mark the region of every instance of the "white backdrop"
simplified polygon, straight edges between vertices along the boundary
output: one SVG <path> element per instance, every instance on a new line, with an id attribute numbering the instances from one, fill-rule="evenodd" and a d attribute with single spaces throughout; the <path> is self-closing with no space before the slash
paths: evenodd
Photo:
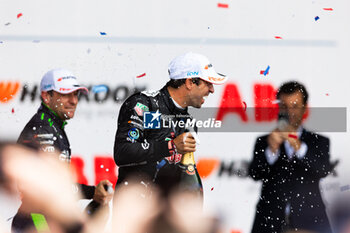
<path id="1" fill-rule="evenodd" d="M 228 75 L 229 83 L 237 85 L 242 99 L 250 107 L 254 107 L 254 83 L 269 84 L 277 87 L 285 81 L 293 79 L 303 82 L 310 92 L 310 107 L 349 107 L 349 88 L 350 21 L 348 11 L 350 4 L 347 0 L 232 0 L 221 1 L 179 0 L 175 1 L 155 0 L 99 0 L 55 1 L 33 0 L 0 0 L 0 83 L 19 82 L 20 88 L 9 101 L 0 101 L 0 139 L 16 139 L 26 123 L 36 111 L 40 103 L 38 93 L 33 102 L 28 94 L 22 101 L 23 87 L 26 83 L 30 91 L 39 83 L 43 74 L 51 68 L 62 67 L 72 70 L 81 82 L 87 85 L 106 84 L 113 91 L 122 86 L 130 90 L 136 86 L 148 89 L 159 89 L 168 80 L 167 65 L 172 58 L 187 51 L 202 53 L 209 58 L 218 72 Z M 113 101 L 110 96 L 103 104 L 94 100 L 91 92 L 89 102 L 81 100 L 74 119 L 70 121 L 66 128 L 74 154 L 84 159 L 85 164 L 84 173 L 92 185 L 95 179 L 93 158 L 100 155 L 112 157 L 116 122 L 120 104 Z M 226 232 L 236 231 L 246 233 L 250 230 L 259 193 L 260 184 L 248 178 L 226 173 L 219 176 L 219 165 L 209 176 L 203 179 L 204 184 L 205 206 L 216 210 L 222 216 Z M 201 143 L 196 153 L 197 160 L 207 158 L 228 164 L 251 160 L 255 138 L 262 133 L 233 133 L 200 133 Z M 332 159 L 340 159 L 338 170 L 339 179 L 328 177 L 323 182 L 326 200 L 327 194 L 345 184 L 346 170 L 350 162 L 348 158 L 349 150 L 346 143 L 350 141 L 350 136 L 348 132 L 328 133 L 324 134 L 330 137 Z M 5 197 L 0 197 L 0 214 L 5 221 L 15 214 L 18 201 L 8 202 Z M 204 107 L 219 107 L 225 85 L 215 87 L 215 93 L 208 98 Z M 264 124 L 255 122 L 254 117 L 250 116 L 248 122 L 241 125 Z M 266 77 L 259 73 L 269 65 L 271 69 Z M 228 4 L 228 8 L 219 8 L 218 3 Z M 0 88 L 0 96 L 4 97 L 5 89 Z M 145 72 L 145 77 L 135 78 Z M 329 12 L 323 8 L 334 8 Z M 119 92 L 121 99 L 124 92 Z M 227 117 L 238 117 L 233 114 Z"/>

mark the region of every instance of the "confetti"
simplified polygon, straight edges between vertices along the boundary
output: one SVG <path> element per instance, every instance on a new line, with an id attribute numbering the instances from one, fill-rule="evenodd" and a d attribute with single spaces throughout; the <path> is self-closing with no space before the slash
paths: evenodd
<path id="1" fill-rule="evenodd" d="M 259 73 L 265 76 L 270 73 L 269 72 L 270 67 L 268 64 L 268 68 L 267 66 L 266 70 L 259 71 L 261 72 Z"/>
<path id="2" fill-rule="evenodd" d="M 4 25 L 7 26 L 11 24 L 10 22 L 9 22 Z"/>
<path id="3" fill-rule="evenodd" d="M 298 139 L 297 135 L 292 134 L 288 134 L 288 137 L 296 139 Z"/>
<path id="4" fill-rule="evenodd" d="M 327 94 L 326 92 L 326 96 L 329 96 L 328 92 Z"/>
<path id="5" fill-rule="evenodd" d="M 329 11 L 333 11 L 333 8 L 323 8 L 323 10 Z"/>
<path id="6" fill-rule="evenodd" d="M 146 76 L 146 73 L 143 73 L 143 74 L 136 76 L 136 78 L 140 78 Z"/>
<path id="7" fill-rule="evenodd" d="M 91 51 L 91 50 L 90 47 L 87 51 L 88 55 Z"/>
<path id="8" fill-rule="evenodd" d="M 39 43 L 41 41 L 39 40 L 34 40 L 31 42 L 35 43 Z"/>
<path id="9" fill-rule="evenodd" d="M 220 8 L 227 8 L 230 6 L 228 4 L 220 3 L 219 3 L 216 5 Z"/>
<path id="10" fill-rule="evenodd" d="M 283 39 L 283 38 L 279 36 L 275 36 L 275 39 Z"/>
<path id="11" fill-rule="evenodd" d="M 212 186 L 211 191 L 213 191 L 214 187 L 213 188 Z"/>
<path id="12" fill-rule="evenodd" d="M 97 85 L 92 87 L 92 92 L 97 93 L 102 92 L 106 92 L 108 91 L 108 87 L 105 85 Z"/>
<path id="13" fill-rule="evenodd" d="M 12 113 L 13 115 L 15 111 L 14 112 L 14 108 L 13 107 L 11 111 Z"/>
<path id="14" fill-rule="evenodd" d="M 3 43 L 3 41 L 0 41 L 0 43 Z"/>
<path id="15" fill-rule="evenodd" d="M 315 21 L 319 20 L 319 16 L 316 16 L 315 19 Z"/>
<path id="16" fill-rule="evenodd" d="M 100 35 L 107 35 L 107 33 L 105 32 L 100 32 Z"/>
<path id="17" fill-rule="evenodd" d="M 265 70 L 261 70 L 260 73 L 262 76 L 265 72 Z M 269 74 L 269 72 L 266 73 Z"/>
<path id="18" fill-rule="evenodd" d="M 244 107 L 245 112 L 247 108 L 247 105 L 245 101 L 243 101 Z"/>
<path id="19" fill-rule="evenodd" d="M 22 16 L 24 15 L 22 13 L 18 13 L 20 14 L 17 14 L 17 19 L 21 17 Z"/>

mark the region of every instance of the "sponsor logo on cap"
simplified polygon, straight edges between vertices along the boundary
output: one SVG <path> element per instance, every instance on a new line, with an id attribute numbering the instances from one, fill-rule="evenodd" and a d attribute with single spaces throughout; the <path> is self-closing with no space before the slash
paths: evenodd
<path id="1" fill-rule="evenodd" d="M 189 72 L 188 71 L 187 76 L 198 76 L 199 74 L 199 72 Z"/>
<path id="2" fill-rule="evenodd" d="M 72 90 L 72 88 L 60 88 L 59 91 L 68 91 Z"/>
<path id="3" fill-rule="evenodd" d="M 226 78 L 218 78 L 212 77 L 208 77 L 208 78 L 210 81 L 219 82 L 224 80 Z"/>
<path id="4" fill-rule="evenodd" d="M 50 84 L 46 84 L 48 85 L 44 85 L 44 89 L 48 89 L 52 87 L 54 85 Z"/>
<path id="5" fill-rule="evenodd" d="M 212 67 L 212 64 L 207 64 L 209 65 L 206 65 L 204 69 L 207 69 Z"/>
<path id="6" fill-rule="evenodd" d="M 56 80 L 59 82 L 66 79 L 76 79 L 76 77 L 72 76 L 64 76 L 66 77 L 62 77 Z"/>

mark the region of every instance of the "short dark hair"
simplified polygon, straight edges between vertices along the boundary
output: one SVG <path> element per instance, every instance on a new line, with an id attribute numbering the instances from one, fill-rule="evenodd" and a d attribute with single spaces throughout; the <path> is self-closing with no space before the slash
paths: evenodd
<path id="1" fill-rule="evenodd" d="M 296 81 L 291 81 L 284 83 L 278 90 L 276 96 L 278 100 L 282 94 L 286 94 L 289 95 L 294 93 L 298 91 L 302 94 L 303 98 L 303 103 L 306 104 L 307 104 L 308 98 L 308 93 L 304 85 Z"/>
<path id="2" fill-rule="evenodd" d="M 186 79 L 180 79 L 174 80 L 176 79 L 171 79 L 166 83 L 166 87 L 178 88 L 179 87 L 183 85 L 184 83 L 185 85 Z M 199 84 L 201 79 L 199 78 L 192 78 L 192 82 L 196 84 L 198 86 Z"/>

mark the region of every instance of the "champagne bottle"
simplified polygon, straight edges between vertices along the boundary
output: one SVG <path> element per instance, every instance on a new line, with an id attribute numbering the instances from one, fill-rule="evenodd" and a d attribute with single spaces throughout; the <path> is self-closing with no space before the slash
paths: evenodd
<path id="1" fill-rule="evenodd" d="M 203 188 L 202 184 L 201 179 L 195 165 L 194 154 L 193 152 L 189 152 L 182 155 L 182 157 L 180 163 L 178 167 L 180 171 L 180 181 L 179 188 L 182 190 L 186 191 L 193 192 L 199 196 L 201 199 L 203 196 Z"/>

